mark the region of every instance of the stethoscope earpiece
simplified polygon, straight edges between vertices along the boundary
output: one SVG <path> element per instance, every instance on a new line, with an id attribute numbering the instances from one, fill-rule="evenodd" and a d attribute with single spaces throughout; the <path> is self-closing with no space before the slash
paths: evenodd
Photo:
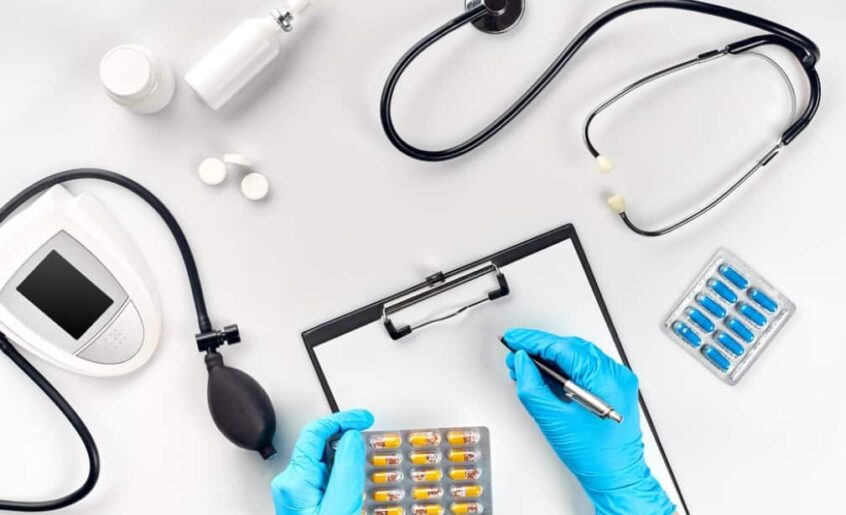
<path id="1" fill-rule="evenodd" d="M 607 156 L 603 155 L 596 156 L 596 161 L 598 168 L 600 172 L 605 174 L 609 173 L 614 170 L 615 166 L 616 166 L 614 160 Z"/>
<path id="2" fill-rule="evenodd" d="M 607 203 L 610 208 L 615 214 L 619 215 L 624 214 L 626 210 L 625 199 L 623 195 L 619 194 L 615 194 L 607 198 Z"/>

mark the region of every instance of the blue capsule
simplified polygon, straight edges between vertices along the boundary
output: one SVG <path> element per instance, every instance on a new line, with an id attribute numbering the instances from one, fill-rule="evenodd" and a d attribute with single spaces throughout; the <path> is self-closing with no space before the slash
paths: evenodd
<path id="1" fill-rule="evenodd" d="M 696 298 L 697 303 L 716 317 L 721 319 L 725 317 L 727 313 L 726 309 L 716 301 L 704 294 L 698 294 Z"/>
<path id="2" fill-rule="evenodd" d="M 725 278 L 735 285 L 738 289 L 746 289 L 749 283 L 745 277 L 740 274 L 737 270 L 732 267 L 728 265 L 722 264 L 718 269 L 720 274 Z"/>
<path id="3" fill-rule="evenodd" d="M 707 316 L 697 309 L 692 307 L 687 309 L 686 313 L 690 320 L 698 326 L 707 333 L 713 332 L 715 329 L 715 325 Z"/>
<path id="4" fill-rule="evenodd" d="M 737 302 L 738 298 L 737 294 L 727 285 L 723 282 L 717 279 L 710 279 L 707 283 L 708 287 L 716 293 L 727 302 L 732 304 Z"/>
<path id="5" fill-rule="evenodd" d="M 749 304 L 741 301 L 736 306 L 737 311 L 750 321 L 756 325 L 760 327 L 765 325 L 767 321 L 766 317 L 759 311 Z"/>
<path id="6" fill-rule="evenodd" d="M 697 333 L 685 323 L 676 321 L 672 327 L 674 332 L 693 347 L 698 348 L 701 343 L 701 339 Z"/>
<path id="7" fill-rule="evenodd" d="M 754 333 L 739 320 L 733 317 L 728 317 L 725 321 L 726 326 L 735 334 L 748 343 L 751 343 L 754 339 Z"/>
<path id="8" fill-rule="evenodd" d="M 710 345 L 706 345 L 702 347 L 702 354 L 715 366 L 724 372 L 728 371 L 731 364 L 727 357 L 714 347 Z"/>
<path id="9" fill-rule="evenodd" d="M 759 289 L 755 288 L 750 288 L 747 293 L 750 299 L 769 312 L 774 313 L 777 311 L 778 307 L 777 303 Z"/>
<path id="10" fill-rule="evenodd" d="M 744 349 L 742 345 L 735 339 L 727 333 L 722 331 L 718 331 L 715 335 L 715 341 L 728 351 L 736 356 L 740 356 L 744 353 Z"/>

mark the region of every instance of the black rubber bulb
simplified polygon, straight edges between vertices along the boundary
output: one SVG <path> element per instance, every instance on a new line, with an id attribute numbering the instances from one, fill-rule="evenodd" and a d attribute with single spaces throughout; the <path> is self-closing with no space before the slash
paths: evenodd
<path id="1" fill-rule="evenodd" d="M 219 429 L 231 442 L 240 447 L 258 452 L 266 460 L 277 454 L 272 442 L 276 429 L 275 411 L 269 396 L 254 379 L 242 371 L 226 366 L 221 355 L 216 352 L 212 352 L 206 355 L 205 360 L 209 374 L 207 394 L 209 407 L 213 420 Z"/>

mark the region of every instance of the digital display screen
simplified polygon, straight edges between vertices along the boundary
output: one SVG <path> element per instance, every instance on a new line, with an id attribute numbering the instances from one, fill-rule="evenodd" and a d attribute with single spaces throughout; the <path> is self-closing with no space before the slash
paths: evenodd
<path id="1" fill-rule="evenodd" d="M 55 251 L 51 251 L 45 258 L 17 288 L 20 293 L 66 332 L 76 339 L 80 338 L 114 302 L 101 290 Z"/>

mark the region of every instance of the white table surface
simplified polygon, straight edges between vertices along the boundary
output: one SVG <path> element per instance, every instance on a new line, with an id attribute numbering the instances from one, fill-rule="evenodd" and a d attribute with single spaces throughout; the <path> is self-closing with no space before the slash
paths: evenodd
<path id="1" fill-rule="evenodd" d="M 418 163 L 396 152 L 384 138 L 377 113 L 382 84 L 391 65 L 417 38 L 460 11 L 461 0 L 321 2 L 287 40 L 283 57 L 220 113 L 205 108 L 180 81 L 173 105 L 156 116 L 136 116 L 109 102 L 96 79 L 99 59 L 113 44 L 144 43 L 170 62 L 180 76 L 243 18 L 262 15 L 274 4 L 269 0 L 146 0 L 62 2 L 7 2 L 1 20 L 0 134 L 4 160 L 0 196 L 4 200 L 38 178 L 69 167 L 96 166 L 122 171 L 158 193 L 184 226 L 197 256 L 216 324 L 240 323 L 244 343 L 224 351 L 227 362 L 253 374 L 271 394 L 279 417 L 278 459 L 267 463 L 228 444 L 212 425 L 205 402 L 206 371 L 193 343 L 195 324 L 181 261 L 161 222 L 139 201 L 112 186 L 91 183 L 72 185 L 73 191 L 94 191 L 115 210 L 141 247 L 158 282 L 166 315 L 161 348 L 146 367 L 130 377 L 108 380 L 83 378 L 36 361 L 36 365 L 73 402 L 97 438 L 103 461 L 102 479 L 92 495 L 67 513 L 271 514 L 268 482 L 284 467 L 300 426 L 328 411 L 298 334 L 306 328 L 444 269 L 571 221 L 578 229 L 617 327 L 638 375 L 693 513 L 831 513 L 839 506 L 846 431 L 843 317 L 844 218 L 842 214 L 843 89 L 846 41 L 841 27 L 846 8 L 832 1 L 734 0 L 733 5 L 790 25 L 814 38 L 822 49 L 823 106 L 815 122 L 784 155 L 714 214 L 673 236 L 651 241 L 629 233 L 603 204 L 604 195 L 616 186 L 628 195 L 632 216 L 646 223 L 666 221 L 735 173 L 779 128 L 783 92 L 766 69 L 726 64 L 656 88 L 609 114 L 597 128 L 597 141 L 623 162 L 613 176 L 599 176 L 579 137 L 584 114 L 619 87 L 655 69 L 752 34 L 754 30 L 689 14 L 666 12 L 633 15 L 602 32 L 528 111 L 485 147 L 464 158 L 444 164 Z M 507 35 L 492 37 L 466 28 L 420 60 L 398 90 L 397 122 L 412 141 L 433 145 L 451 143 L 486 121 L 526 86 L 584 23 L 613 1 L 531 2 L 523 24 Z M 738 387 L 726 387 L 660 333 L 659 322 L 705 261 L 721 245 L 734 250 L 797 302 L 799 313 Z M 35 498 L 65 493 L 80 482 L 87 465 L 75 435 L 56 411 L 7 360 L 1 360 L 0 498 Z M 273 196 L 262 204 L 244 200 L 233 180 L 215 189 L 200 184 L 193 170 L 202 158 L 227 152 L 245 152 L 271 180 Z"/>

